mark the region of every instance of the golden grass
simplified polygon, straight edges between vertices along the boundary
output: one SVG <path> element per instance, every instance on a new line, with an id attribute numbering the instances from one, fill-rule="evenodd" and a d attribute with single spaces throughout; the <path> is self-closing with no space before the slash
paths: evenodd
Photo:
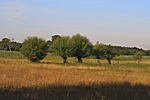
<path id="1" fill-rule="evenodd" d="M 38 64 L 30 63 L 26 60 L 22 59 L 4 59 L 2 60 L 1 58 L 0 73 L 0 86 L 7 86 L 12 85 L 16 87 L 24 87 L 37 86 L 49 84 L 54 84 L 54 85 L 58 84 L 63 85 L 69 85 L 88 84 L 86 85 L 93 83 L 103 83 L 108 82 L 106 83 L 117 82 L 131 82 L 129 83 L 134 84 L 138 83 L 146 85 L 146 84 L 150 84 L 150 74 L 142 71 L 119 71 L 107 70 L 107 68 L 101 67 L 87 67 L 80 65 L 82 66 L 70 66 L 68 67 L 62 66 L 58 64 L 52 64 L 42 63 Z"/>
<path id="2" fill-rule="evenodd" d="M 45 59 L 40 63 L 34 64 L 36 63 L 31 63 L 25 59 L 16 59 L 0 58 L 0 100 L 12 100 L 10 99 L 17 100 L 149 100 L 150 94 L 150 72 L 149 67 L 137 68 L 133 68 L 136 66 L 124 66 L 128 63 L 134 63 L 129 61 L 122 61 L 118 63 L 117 61 L 113 61 L 112 65 L 108 65 L 106 61 L 102 61 L 100 65 L 96 66 L 88 65 L 90 63 L 94 63 L 92 64 L 98 63 L 93 59 L 84 59 L 84 63 L 74 67 L 75 59 L 73 58 L 69 58 L 70 62 L 70 65 L 66 65 L 62 64 L 62 59 L 57 57 L 54 59 L 58 59 L 55 63 L 53 59 Z M 147 61 L 141 63 L 149 64 Z M 115 70 L 112 69 L 115 68 Z"/>

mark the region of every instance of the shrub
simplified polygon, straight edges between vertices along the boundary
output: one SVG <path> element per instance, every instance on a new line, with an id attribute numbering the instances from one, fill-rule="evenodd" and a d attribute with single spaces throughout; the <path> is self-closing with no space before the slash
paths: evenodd
<path id="1" fill-rule="evenodd" d="M 62 57 L 63 58 L 63 62 L 66 63 L 67 62 L 67 58 L 69 54 L 69 49 L 70 41 L 70 37 L 68 36 L 63 36 L 61 37 L 56 39 L 52 42 L 51 49 L 52 52 Z"/>
<path id="2" fill-rule="evenodd" d="M 137 64 L 139 64 L 141 59 L 142 59 L 142 55 L 144 55 L 140 52 L 136 52 L 133 57 L 134 57 L 134 58 L 137 62 Z"/>
<path id="3" fill-rule="evenodd" d="M 87 57 L 91 55 L 91 53 L 93 46 L 89 39 L 86 37 L 79 34 L 74 35 L 71 39 L 71 40 L 70 44 L 71 42 L 70 47 L 70 56 L 75 57 L 77 58 L 79 63 L 82 63 L 82 58 L 83 58 Z"/>
<path id="4" fill-rule="evenodd" d="M 34 37 L 27 37 L 27 39 L 25 39 L 22 45 L 21 51 L 23 55 L 29 59 L 29 61 L 34 62 L 38 62 L 44 58 L 47 54 L 48 50 L 48 46 L 44 39 L 36 37 L 37 36 L 32 36 Z"/>

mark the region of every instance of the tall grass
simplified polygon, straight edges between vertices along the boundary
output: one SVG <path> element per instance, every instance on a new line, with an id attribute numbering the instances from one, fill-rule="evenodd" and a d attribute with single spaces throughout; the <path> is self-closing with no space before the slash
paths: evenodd
<path id="1" fill-rule="evenodd" d="M 83 68 L 79 67 L 77 68 L 73 66 L 71 67 L 66 67 L 56 66 L 55 64 L 51 64 L 47 66 L 39 66 L 30 64 L 27 66 L 21 66 L 17 67 L 17 66 L 12 67 L 11 65 L 9 66 L 1 66 L 0 69 L 0 99 L 3 100 L 58 100 L 83 100 L 92 100 L 90 99 L 99 100 L 149 100 L 150 82 L 150 77 L 147 73 L 141 72 L 116 71 L 110 71 L 101 69 L 87 68 Z"/>
<path id="2" fill-rule="evenodd" d="M 6 56 L 0 55 L 0 100 L 150 100 L 150 63 L 149 59 L 144 59 L 140 64 L 136 64 L 134 60 L 124 60 L 116 59 L 112 60 L 112 65 L 108 64 L 106 60 L 101 60 L 100 64 L 94 59 L 86 59 L 88 58 L 83 59 L 83 63 L 79 64 L 75 58 L 68 58 L 69 63 L 65 64 L 62 63 L 62 58 L 58 56 L 49 55 L 43 60 L 39 63 L 31 63 L 23 57 L 20 60 L 19 57 L 22 54 L 19 52 L 11 52 Z M 2 51 L 5 55 L 6 51 Z"/>
<path id="3" fill-rule="evenodd" d="M 68 67 L 72 66 L 79 67 L 89 67 L 87 68 L 93 67 L 102 69 L 107 70 L 126 71 L 142 71 L 149 72 L 150 74 L 150 61 L 149 57 L 144 57 L 140 64 L 136 64 L 136 61 L 134 61 L 132 56 L 123 56 L 115 57 L 112 61 L 112 65 L 108 64 L 107 60 L 103 59 L 99 61 L 101 62 L 99 64 L 96 59 L 88 58 L 83 58 L 83 63 L 77 63 L 77 59 L 73 57 L 69 57 L 68 59 L 68 63 L 64 64 L 63 65 L 63 60 L 60 56 L 56 56 L 51 54 L 49 54 L 44 58 L 46 59 L 42 60 L 40 64 L 33 64 L 31 65 L 42 66 L 48 64 L 48 65 L 52 64 L 56 64 L 57 66 Z M 30 62 L 19 52 L 0 51 L 0 64 L 3 65 L 21 66 L 28 66 Z M 128 58 L 130 59 L 127 59 Z"/>

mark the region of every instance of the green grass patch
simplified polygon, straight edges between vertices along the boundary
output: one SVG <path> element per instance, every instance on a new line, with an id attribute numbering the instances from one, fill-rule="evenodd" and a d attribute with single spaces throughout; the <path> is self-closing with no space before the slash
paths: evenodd
<path id="1" fill-rule="evenodd" d="M 100 63 L 98 63 L 96 59 L 90 58 L 83 58 L 83 63 L 78 63 L 76 58 L 74 57 L 68 57 L 68 63 L 64 64 L 63 61 L 62 57 L 54 55 L 55 54 L 49 53 L 48 54 L 45 58 L 45 59 L 40 62 L 44 63 L 43 62 L 47 64 L 52 64 L 61 65 L 63 68 L 63 66 L 67 67 L 72 66 L 85 67 L 83 66 L 88 67 L 96 67 L 105 68 L 107 70 L 113 70 L 120 71 L 124 70 L 131 71 L 140 70 L 138 71 L 142 70 L 140 71 L 150 72 L 150 62 L 149 64 L 150 57 L 146 56 L 142 57 L 144 58 L 142 59 L 140 64 L 136 64 L 136 61 L 134 61 L 133 56 L 123 56 L 123 55 L 115 57 L 112 61 L 111 59 L 112 65 L 108 64 L 107 60 L 105 59 L 100 60 Z M 17 59 L 27 59 L 20 53 L 22 52 L 8 51 L 0 51 L 0 58 L 2 58 L 15 59 L 12 61 L 7 61 L 3 60 L 2 59 L 1 64 L 14 64 L 15 62 L 15 65 L 20 62 L 17 61 Z M 26 61 L 21 62 L 24 63 L 26 63 Z"/>
<path id="2" fill-rule="evenodd" d="M 130 61 L 128 60 L 133 61 L 135 60 L 133 56 L 134 55 L 119 55 L 121 56 L 117 56 L 113 58 L 113 60 L 117 60 L 126 61 Z M 143 55 L 142 60 L 150 60 L 150 56 L 144 56 Z"/>
<path id="3" fill-rule="evenodd" d="M 124 61 L 129 60 L 134 60 L 133 56 L 119 55 L 121 56 L 117 56 L 112 59 L 115 60 L 126 60 Z"/>
<path id="4" fill-rule="evenodd" d="M 25 57 L 20 53 L 22 52 L 12 51 L 0 51 L 0 58 L 5 58 L 18 59 L 24 59 Z"/>

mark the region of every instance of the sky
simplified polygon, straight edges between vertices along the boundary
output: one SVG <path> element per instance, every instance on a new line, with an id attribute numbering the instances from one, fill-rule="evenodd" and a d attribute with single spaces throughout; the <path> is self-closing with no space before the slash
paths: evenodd
<path id="1" fill-rule="evenodd" d="M 15 41 L 22 42 L 29 36 L 37 36 L 45 39 L 50 40 L 52 36 L 57 34 L 63 36 L 67 35 L 71 36 L 79 33 L 84 36 L 87 36 L 93 44 L 97 41 L 101 43 L 114 45 L 121 46 L 132 47 L 136 47 L 146 49 L 150 49 L 150 0 L 0 0 L 0 41 L 5 37 L 10 38 L 10 39 L 14 38 Z"/>

